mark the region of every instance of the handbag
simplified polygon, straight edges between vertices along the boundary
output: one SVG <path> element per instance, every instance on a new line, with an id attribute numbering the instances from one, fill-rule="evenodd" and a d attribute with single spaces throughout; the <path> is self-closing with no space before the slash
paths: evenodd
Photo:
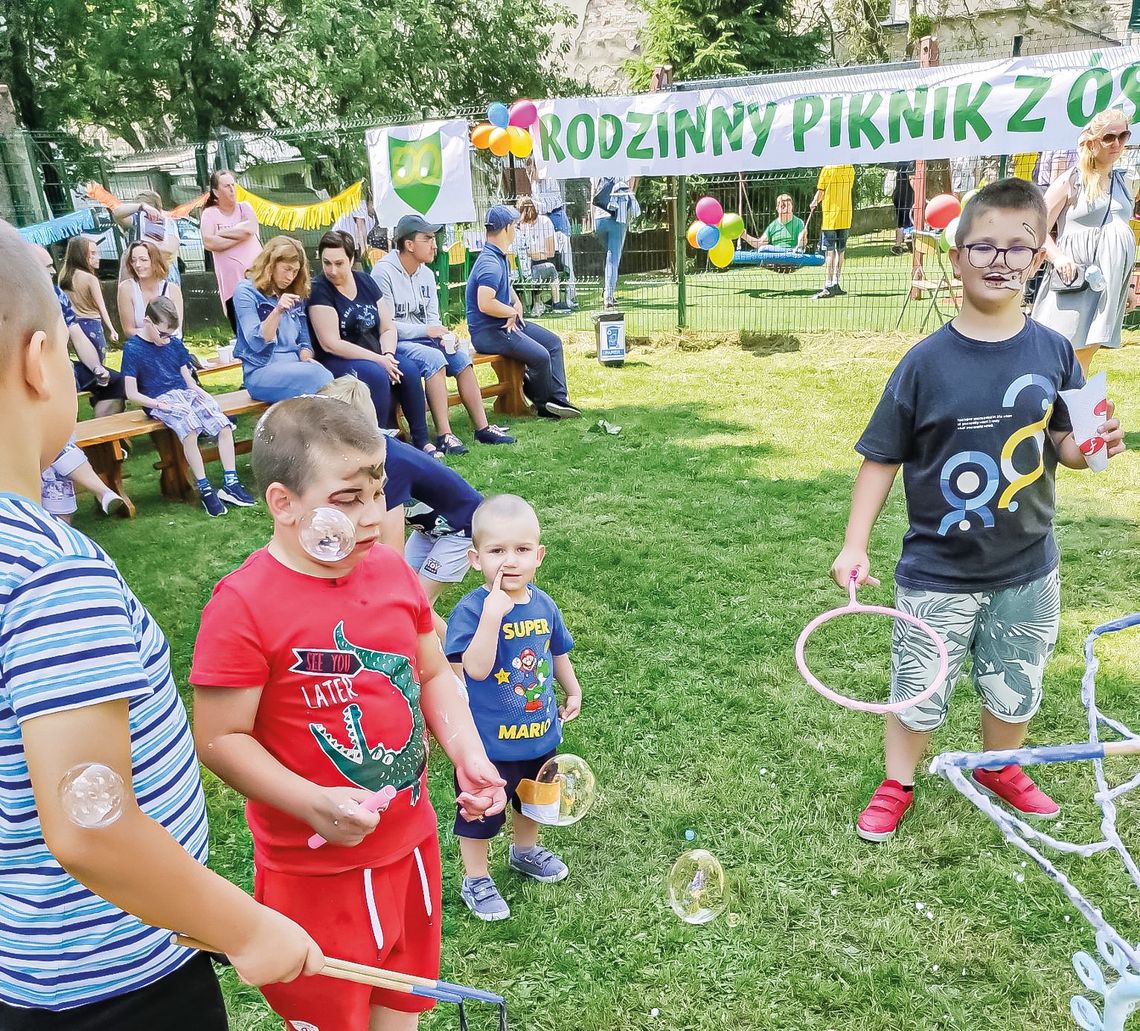
<path id="1" fill-rule="evenodd" d="M 601 209 L 612 213 L 616 213 L 616 208 L 613 204 L 612 199 L 612 195 L 615 183 L 615 179 L 610 176 L 601 180 L 598 189 L 592 198 L 592 204 Z"/>
<path id="2" fill-rule="evenodd" d="M 1091 263 L 1087 266 L 1078 266 L 1077 273 L 1072 282 L 1066 283 L 1059 275 L 1055 266 L 1050 270 L 1049 287 L 1052 292 L 1064 294 L 1075 294 L 1091 288 L 1087 274 L 1087 269 L 1092 267 Z M 1118 170 L 1113 170 L 1110 174 L 1110 180 L 1106 210 L 1100 227 L 1101 231 L 1109 220 L 1111 215 L 1111 207 L 1117 179 Z M 1074 175 L 1074 183 L 1079 183 L 1079 179 Z"/>

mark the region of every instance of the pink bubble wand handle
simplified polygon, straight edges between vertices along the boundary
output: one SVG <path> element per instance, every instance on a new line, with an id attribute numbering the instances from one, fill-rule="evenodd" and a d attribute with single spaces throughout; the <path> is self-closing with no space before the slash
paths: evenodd
<path id="1" fill-rule="evenodd" d="M 814 618 L 800 634 L 796 644 L 795 655 L 798 668 L 805 681 L 824 697 L 848 709 L 882 714 L 900 712 L 930 699 L 944 685 L 948 672 L 948 654 L 945 644 L 935 630 L 924 621 L 913 615 L 893 608 L 874 605 L 865 605 L 857 601 L 859 570 L 853 569 L 848 584 L 849 601 L 847 605 L 830 610 Z M 844 696 L 829 688 L 810 672 L 805 659 L 806 643 L 810 636 L 824 624 L 840 616 L 874 614 L 888 616 L 914 625 L 931 639 L 939 654 L 939 668 L 931 684 L 916 696 L 895 702 L 882 703 L 868 702 Z"/>
<path id="2" fill-rule="evenodd" d="M 385 810 L 397 793 L 396 789 L 391 786 L 386 786 L 359 804 L 360 808 L 366 811 L 381 812 Z M 327 843 L 327 839 L 319 834 L 314 833 L 307 841 L 308 847 L 315 850 L 320 848 Z"/>

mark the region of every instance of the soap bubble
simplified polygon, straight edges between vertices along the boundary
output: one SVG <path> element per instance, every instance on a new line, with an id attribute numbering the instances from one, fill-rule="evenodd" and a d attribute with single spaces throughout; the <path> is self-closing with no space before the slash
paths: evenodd
<path id="1" fill-rule="evenodd" d="M 686 841 L 691 841 L 695 840 L 696 836 L 695 830 L 691 829 L 685 829 L 684 836 Z"/>
<path id="2" fill-rule="evenodd" d="M 72 822 L 83 828 L 103 828 L 113 823 L 121 816 L 125 791 L 123 779 L 116 771 L 107 766 L 97 763 L 83 763 L 75 766 L 68 770 L 59 784 L 59 798 L 63 811 Z"/>
<path id="3" fill-rule="evenodd" d="M 355 529 L 350 519 L 338 509 L 327 507 L 319 507 L 306 514 L 300 522 L 300 543 L 310 556 L 320 562 L 335 563 L 351 554 L 356 544 Z"/>
<path id="4" fill-rule="evenodd" d="M 703 849 L 697 849 L 684 853 L 671 868 L 668 883 L 669 903 L 674 912 L 686 923 L 697 925 L 707 923 L 715 919 L 724 910 L 726 898 L 724 871 L 719 862 L 711 853 Z"/>
<path id="5" fill-rule="evenodd" d="M 535 778 L 536 783 L 535 804 L 524 804 L 524 814 L 539 823 L 557 826 L 570 826 L 583 818 L 593 805 L 596 793 L 596 781 L 594 773 L 586 761 L 577 755 L 566 753 L 554 756 L 541 767 Z"/>

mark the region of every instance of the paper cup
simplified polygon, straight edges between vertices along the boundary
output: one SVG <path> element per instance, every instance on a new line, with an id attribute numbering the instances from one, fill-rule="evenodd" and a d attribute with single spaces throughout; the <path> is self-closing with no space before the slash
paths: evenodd
<path id="1" fill-rule="evenodd" d="M 217 359 L 219 364 L 223 364 L 231 362 L 234 356 L 234 349 L 232 345 L 227 345 L 217 347 Z"/>
<path id="2" fill-rule="evenodd" d="M 1106 373 L 1102 371 L 1093 376 L 1083 387 L 1077 390 L 1060 391 L 1060 396 L 1068 410 L 1073 427 L 1073 434 L 1089 469 L 1095 472 L 1104 472 L 1108 465 L 1108 447 L 1097 431 L 1107 418 L 1107 400 Z"/>
<path id="3" fill-rule="evenodd" d="M 457 337 L 455 333 L 451 332 L 446 332 L 442 338 L 442 345 L 445 352 L 449 354 L 454 354 L 457 350 Z"/>

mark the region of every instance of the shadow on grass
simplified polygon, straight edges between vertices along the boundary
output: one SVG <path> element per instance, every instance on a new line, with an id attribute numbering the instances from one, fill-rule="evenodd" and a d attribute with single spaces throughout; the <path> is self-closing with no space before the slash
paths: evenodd
<path id="1" fill-rule="evenodd" d="M 766 357 L 776 354 L 792 353 L 801 350 L 802 342 L 798 337 L 790 334 L 766 334 L 743 330 L 741 334 L 740 347 L 755 357 Z"/>

